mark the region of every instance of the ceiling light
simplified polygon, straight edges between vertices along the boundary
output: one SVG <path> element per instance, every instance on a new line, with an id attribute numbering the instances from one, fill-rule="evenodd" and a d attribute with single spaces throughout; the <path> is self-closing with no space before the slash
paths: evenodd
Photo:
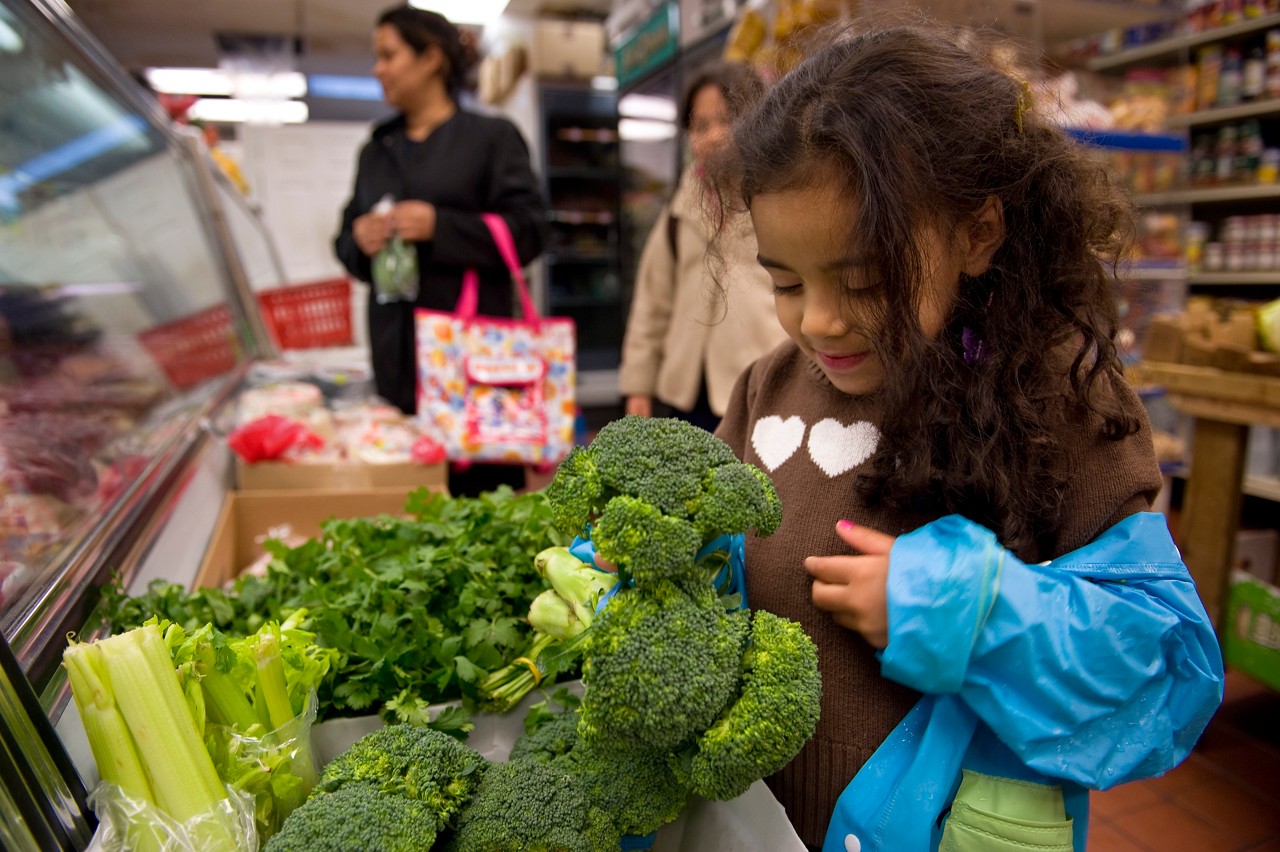
<path id="1" fill-rule="evenodd" d="M 675 123 L 677 115 L 677 107 L 674 101 L 669 97 L 635 94 L 628 94 L 618 100 L 618 112 L 620 116 L 669 122 Z"/>
<path id="2" fill-rule="evenodd" d="M 508 4 L 508 0 L 410 0 L 411 6 L 440 14 L 456 25 L 477 25 L 482 26 L 494 23 L 503 13 Z"/>
<path id="3" fill-rule="evenodd" d="M 641 119 L 624 118 L 619 120 L 618 127 L 618 133 L 620 138 L 627 141 L 640 142 L 653 142 L 673 139 L 676 135 L 676 127 L 672 122 Z"/>
<path id="4" fill-rule="evenodd" d="M 196 100 L 187 113 L 188 119 L 213 122 L 264 124 L 282 124 L 303 123 L 307 121 L 309 113 L 308 107 L 304 102 L 292 100 L 248 100 L 213 98 Z"/>
<path id="5" fill-rule="evenodd" d="M 304 96 L 307 90 L 306 76 L 298 72 L 259 73 L 255 72 L 236 72 L 212 68 L 150 68 L 146 70 L 147 81 L 156 92 L 168 94 L 186 94 L 242 97 L 247 98 L 295 98 Z"/>

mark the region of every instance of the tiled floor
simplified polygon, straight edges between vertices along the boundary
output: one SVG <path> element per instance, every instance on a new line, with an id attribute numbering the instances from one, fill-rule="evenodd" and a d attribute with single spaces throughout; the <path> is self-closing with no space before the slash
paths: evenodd
<path id="1" fill-rule="evenodd" d="M 1228 672 L 1225 700 L 1189 759 L 1161 778 L 1128 784 L 1092 796 L 1089 852 L 1262 852 L 1268 850 L 1280 851 L 1280 694 L 1238 672 Z"/>

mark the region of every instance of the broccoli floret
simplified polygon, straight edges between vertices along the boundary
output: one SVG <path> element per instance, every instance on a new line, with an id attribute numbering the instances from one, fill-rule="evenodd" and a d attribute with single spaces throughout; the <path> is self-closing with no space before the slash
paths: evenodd
<path id="1" fill-rule="evenodd" d="M 703 541 L 700 534 L 689 521 L 665 515 L 652 505 L 634 497 L 618 496 L 609 501 L 593 530 L 593 540 L 600 556 L 617 566 L 620 575 L 644 587 L 665 578 L 683 587 L 693 579 L 703 579 L 696 568 L 696 554 Z"/>
<path id="2" fill-rule="evenodd" d="M 609 492 L 638 497 L 669 516 L 686 517 L 689 505 L 699 496 L 703 476 L 709 468 L 737 462 L 730 447 L 707 431 L 676 418 L 650 418 L 626 416 L 603 427 L 589 447 L 602 483 Z"/>
<path id="3" fill-rule="evenodd" d="M 435 815 L 427 805 L 400 795 L 384 793 L 372 784 L 350 783 L 332 792 L 317 790 L 285 820 L 281 828 L 265 845 L 264 852 L 417 852 L 431 848 L 437 839 L 438 827 Z"/>
<path id="4" fill-rule="evenodd" d="M 577 709 L 571 709 L 550 716 L 533 730 L 522 735 L 514 742 L 508 758 L 512 761 L 527 759 L 543 763 L 548 763 L 574 749 L 578 742 L 577 731 L 579 716 Z"/>
<path id="5" fill-rule="evenodd" d="M 781 502 L 770 478 L 760 469 L 746 463 L 734 463 L 713 468 L 707 472 L 703 482 L 701 495 L 693 511 L 693 522 L 702 536 L 709 538 L 726 533 L 742 533 L 753 531 L 760 537 L 770 536 L 781 523 L 782 513 Z"/>
<path id="6" fill-rule="evenodd" d="M 397 723 L 364 736 L 326 766 L 317 789 L 331 793 L 353 783 L 371 785 L 385 793 L 399 795 L 423 803 L 436 818 L 438 829 L 447 824 L 473 794 L 488 763 L 482 755 L 448 735 L 433 729 Z"/>
<path id="7" fill-rule="evenodd" d="M 667 582 L 648 589 L 619 591 L 585 634 L 583 678 L 585 690 L 578 735 L 588 742 L 605 745 L 611 743 L 674 750 L 709 728 L 736 693 L 748 624 L 745 614 L 725 612 L 708 583 L 696 599 Z"/>
<path id="8" fill-rule="evenodd" d="M 486 772 L 474 797 L 460 815 L 455 832 L 447 848 L 453 852 L 610 852 L 619 848 L 621 834 L 601 807 L 592 800 L 588 790 L 577 778 L 552 766 L 532 760 L 518 760 L 494 765 Z"/>
<path id="9" fill-rule="evenodd" d="M 680 817 L 691 791 L 681 781 L 672 765 L 672 756 L 670 752 L 647 748 L 598 746 L 579 742 L 571 751 L 555 759 L 554 765 L 575 776 L 583 783 L 592 799 L 607 811 L 622 834 L 645 836 Z"/>
<path id="10" fill-rule="evenodd" d="M 600 511 L 607 499 L 592 453 L 588 448 L 574 447 L 558 466 L 554 477 L 545 490 L 557 529 L 569 536 L 583 535 L 590 520 Z"/>
<path id="11" fill-rule="evenodd" d="M 756 781 L 784 768 L 816 730 L 820 709 L 821 687 L 816 647 L 798 623 L 758 610 L 753 617 L 749 644 L 742 657 L 743 675 L 741 695 L 699 739 L 689 770 L 689 781 L 695 792 L 707 798 L 727 800 L 742 794 Z"/>

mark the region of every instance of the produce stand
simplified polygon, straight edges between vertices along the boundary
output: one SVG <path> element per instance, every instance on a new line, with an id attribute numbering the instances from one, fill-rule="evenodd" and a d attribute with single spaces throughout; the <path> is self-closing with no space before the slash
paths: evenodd
<path id="1" fill-rule="evenodd" d="M 1249 429 L 1252 424 L 1280 427 L 1280 378 L 1231 372 L 1215 368 L 1147 361 L 1131 368 L 1131 378 L 1137 385 L 1157 385 L 1166 389 L 1170 403 L 1178 410 L 1194 418 L 1190 472 L 1179 524 L 1178 544 L 1191 571 L 1209 615 L 1220 628 L 1225 625 L 1224 608 L 1227 600 L 1235 539 L 1240 514 Z"/>

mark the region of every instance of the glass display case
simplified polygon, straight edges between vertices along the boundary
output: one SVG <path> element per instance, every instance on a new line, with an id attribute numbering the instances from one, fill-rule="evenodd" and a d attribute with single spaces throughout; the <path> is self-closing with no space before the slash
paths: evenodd
<path id="1" fill-rule="evenodd" d="M 20 666 L 37 686 L 56 668 L 66 632 L 80 629 L 94 590 L 182 469 L 199 440 L 201 424 L 229 394 L 251 358 L 272 354 L 250 291 L 283 281 L 276 252 L 253 211 L 211 164 L 198 134 L 172 125 L 157 104 L 86 35 L 63 4 L 49 0 L 0 0 L 0 627 Z"/>

